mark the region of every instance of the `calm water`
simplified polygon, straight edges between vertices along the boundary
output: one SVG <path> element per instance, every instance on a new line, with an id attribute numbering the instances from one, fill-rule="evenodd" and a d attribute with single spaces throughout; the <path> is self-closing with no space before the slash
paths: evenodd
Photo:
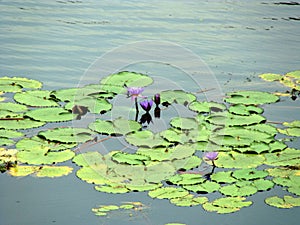
<path id="1" fill-rule="evenodd" d="M 187 90 L 197 88 L 195 80 L 199 83 L 201 88 L 216 87 L 217 91 L 213 96 L 221 99 L 224 92 L 237 89 L 282 90 L 281 86 L 267 84 L 257 79 L 258 74 L 266 72 L 283 73 L 298 69 L 300 64 L 300 23 L 299 19 L 300 6 L 274 4 L 275 1 L 236 1 L 232 0 L 204 1 L 98 1 L 94 0 L 80 1 L 29 1 L 0 0 L 0 7 L 0 76 L 23 76 L 43 81 L 45 89 L 56 89 L 81 85 L 85 83 L 96 83 L 102 77 L 113 71 L 127 69 L 146 73 L 160 79 L 162 83 L 148 92 L 169 87 L 170 83 L 176 87 L 182 87 Z M 282 224 L 297 225 L 300 219 L 299 209 L 283 210 L 265 206 L 263 201 L 265 197 L 275 193 L 284 193 L 279 190 L 257 194 L 249 199 L 254 200 L 254 205 L 237 213 L 229 215 L 219 215 L 204 212 L 201 207 L 187 208 L 176 207 L 163 200 L 153 200 L 144 193 L 138 193 L 119 195 L 109 195 L 94 191 L 93 186 L 83 182 L 75 177 L 75 173 L 68 176 L 56 179 L 39 179 L 31 177 L 15 178 L 2 174 L 0 178 L 0 225 L 65 224 L 107 224 L 111 225 L 126 224 L 141 224 L 162 225 L 168 222 L 181 222 L 189 225 L 210 224 L 226 225 L 231 224 Z M 150 207 L 143 212 L 131 217 L 127 215 L 117 215 L 105 220 L 95 217 L 89 209 L 98 205 L 118 203 L 124 201 L 141 201 Z M 279 121 L 284 119 L 288 113 L 290 120 L 299 118 L 299 101 L 293 103 L 287 101 L 277 104 L 275 108 L 266 107 L 266 114 L 270 120 Z M 166 49 L 153 47 L 165 42 Z M 150 60 L 159 48 L 155 63 Z M 147 52 L 140 46 L 148 46 Z M 181 50 L 173 51 L 175 45 Z M 202 64 L 195 60 L 196 55 Z M 146 58 L 146 62 L 138 60 Z"/>

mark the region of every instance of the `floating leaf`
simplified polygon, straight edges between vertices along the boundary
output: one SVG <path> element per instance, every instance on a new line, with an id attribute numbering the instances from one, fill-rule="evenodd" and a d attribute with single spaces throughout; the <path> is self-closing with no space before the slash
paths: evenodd
<path id="1" fill-rule="evenodd" d="M 87 96 L 88 97 L 86 97 L 79 99 L 75 99 L 74 101 L 70 102 L 65 105 L 65 109 L 70 110 L 72 110 L 74 106 L 78 105 L 80 106 L 87 107 L 89 112 L 93 113 L 102 114 L 110 110 L 111 110 L 112 106 L 106 99 L 99 98 L 95 98 Z"/>
<path id="2" fill-rule="evenodd" d="M 55 128 L 55 129 L 44 131 L 39 132 L 38 136 L 48 140 L 56 142 L 69 143 L 80 143 L 89 141 L 93 139 L 94 132 L 90 131 L 89 129 L 81 128 Z"/>
<path id="3" fill-rule="evenodd" d="M 6 103 L 0 103 L 0 111 L 6 111 L 18 113 L 27 111 L 28 110 L 27 106 L 14 103 L 8 102 L 4 102 Z"/>
<path id="4" fill-rule="evenodd" d="M 145 156 L 149 158 L 153 161 L 165 161 L 167 160 L 172 161 L 176 159 L 181 159 L 185 158 L 190 157 L 195 153 L 195 148 L 194 150 L 193 146 L 187 145 L 178 145 L 174 147 L 165 148 L 159 147 L 161 148 L 152 148 L 154 149 L 148 148 L 139 148 L 136 153 Z"/>
<path id="5" fill-rule="evenodd" d="M 295 70 L 297 71 L 292 71 L 285 74 L 285 76 L 291 77 L 294 78 L 300 79 L 300 70 Z"/>
<path id="6" fill-rule="evenodd" d="M 185 196 L 189 194 L 189 192 L 181 188 L 169 187 L 162 187 L 151 191 L 149 191 L 148 195 L 153 198 L 164 199 L 164 198 L 169 199 L 179 198 Z"/>
<path id="7" fill-rule="evenodd" d="M 220 192 L 225 195 L 228 196 L 236 197 L 241 196 L 249 196 L 254 194 L 258 191 L 256 187 L 252 185 L 251 186 L 251 182 L 244 183 L 240 182 L 237 182 L 237 183 L 229 185 L 224 186 L 219 189 Z"/>
<path id="8" fill-rule="evenodd" d="M 278 167 L 276 168 L 268 168 L 267 171 L 268 172 L 270 176 L 277 177 L 281 177 L 283 178 L 288 177 L 294 175 L 296 175 L 298 171 L 299 174 L 299 170 L 295 170 L 290 168 L 282 167 Z"/>
<path id="9" fill-rule="evenodd" d="M 137 122 L 132 120 L 127 120 L 122 118 L 118 118 L 112 121 L 107 121 L 99 119 L 98 119 L 94 122 L 89 124 L 89 127 L 90 129 L 102 134 L 115 135 L 125 135 L 139 130 L 140 128 L 141 130 L 141 124 Z"/>
<path id="10" fill-rule="evenodd" d="M 17 153 L 17 157 L 18 161 L 25 163 L 37 165 L 44 164 L 50 164 L 67 161 L 68 160 L 74 157 L 75 153 L 73 151 L 69 150 L 63 150 L 65 151 L 55 152 L 50 152 L 46 153 L 43 151 L 21 151 Z"/>
<path id="11" fill-rule="evenodd" d="M 227 107 L 223 104 L 222 104 L 215 102 L 205 102 L 194 101 L 196 102 L 193 102 L 189 105 L 189 109 L 193 111 L 195 111 L 199 113 L 206 113 L 215 112 L 224 111 L 226 108 Z"/>
<path id="12" fill-rule="evenodd" d="M 250 169 L 246 169 L 236 170 L 233 172 L 232 176 L 236 178 L 236 179 L 249 180 L 257 179 L 266 177 L 268 174 L 268 172 L 251 168 Z"/>
<path id="13" fill-rule="evenodd" d="M 30 89 L 37 89 L 42 87 L 42 83 L 36 80 L 28 79 L 29 78 L 13 77 L 1 77 L 0 80 L 0 91 L 9 92 L 17 92 L 22 91 L 23 88 Z"/>
<path id="14" fill-rule="evenodd" d="M 100 87 L 104 90 L 115 93 L 121 93 L 125 91 L 125 90 L 124 86 L 131 87 L 144 87 L 149 85 L 154 81 L 149 76 L 139 73 L 131 72 L 127 71 L 123 71 L 115 74 L 112 74 L 104 78 L 99 83 L 103 85 Z"/>
<path id="15" fill-rule="evenodd" d="M 50 97 L 51 91 L 43 90 L 32 90 L 34 91 L 29 91 L 17 93 L 14 96 L 15 101 L 22 104 L 35 107 L 52 107 L 59 106 L 57 102 L 53 99 Z"/>
<path id="16" fill-rule="evenodd" d="M 221 185 L 215 182 L 209 181 L 206 180 L 206 181 L 200 184 L 192 185 L 184 185 L 183 188 L 189 191 L 193 191 L 192 192 L 205 194 L 214 192 L 218 190 L 219 190 L 220 186 Z"/>
<path id="17" fill-rule="evenodd" d="M 36 172 L 36 170 L 37 172 L 40 166 L 33 166 L 21 165 L 17 165 L 9 169 L 9 174 L 13 176 L 20 177 L 26 176 Z"/>
<path id="18" fill-rule="evenodd" d="M 6 130 L 0 129 L 0 137 L 11 138 L 18 138 L 23 136 L 25 135 L 21 132 L 10 130 Z"/>
<path id="19" fill-rule="evenodd" d="M 17 150 L 11 149 L 7 150 L 3 148 L 0 148 L 0 164 L 4 163 L 15 162 L 17 161 L 16 156 Z"/>
<path id="20" fill-rule="evenodd" d="M 79 169 L 76 173 L 77 177 L 84 181 L 88 183 L 91 183 L 99 185 L 103 185 L 112 183 L 115 181 L 110 182 L 105 176 L 105 173 L 107 168 L 105 165 L 101 164 L 101 166 L 97 166 L 97 168 L 93 167 L 84 167 Z M 97 188 L 98 191 L 101 189 Z"/>
<path id="21" fill-rule="evenodd" d="M 191 185 L 200 184 L 206 181 L 206 179 L 202 178 L 200 174 L 186 173 L 187 174 L 183 173 L 185 174 L 177 174 L 173 176 L 168 179 L 168 183 L 170 183 L 176 185 Z"/>
<path id="22" fill-rule="evenodd" d="M 250 201 L 243 201 L 246 199 L 243 197 L 224 197 L 226 198 L 221 198 L 217 199 L 212 202 L 208 202 L 203 204 L 203 208 L 207 211 L 212 212 L 216 212 L 220 214 L 232 213 L 240 210 L 241 208 L 250 206 L 253 203 Z"/>
<path id="23" fill-rule="evenodd" d="M 45 123 L 46 122 L 35 121 L 28 119 L 23 119 L 23 115 L 19 115 L 21 116 L 16 116 L 15 120 L 14 118 L 13 118 L 5 120 L 0 120 L 0 128 L 15 130 L 24 129 L 34 128 L 43 126 Z"/>
<path id="24" fill-rule="evenodd" d="M 111 193 L 115 194 L 126 193 L 130 191 L 129 189 L 124 186 L 123 186 L 119 184 L 111 184 L 111 185 L 95 186 L 95 190 L 99 191 L 100 192 Z"/>
<path id="25" fill-rule="evenodd" d="M 172 118 L 171 122 L 170 120 L 170 125 L 173 127 L 183 130 L 197 129 L 200 123 L 193 118 L 189 118 L 175 117 L 176 118 Z"/>
<path id="26" fill-rule="evenodd" d="M 276 153 L 269 153 L 265 154 L 265 157 L 266 159 L 264 163 L 267 165 L 276 166 L 288 166 L 297 165 L 299 164 L 300 152 L 299 150 L 291 148 L 286 148 L 286 149 L 280 152 Z"/>
<path id="27" fill-rule="evenodd" d="M 150 131 L 148 130 L 144 130 L 142 131 L 130 134 L 129 133 L 126 137 L 126 141 L 130 144 L 140 147 L 148 147 L 150 148 L 162 146 L 166 146 L 170 145 L 170 143 L 166 141 L 157 134 L 154 134 Z"/>
<path id="28" fill-rule="evenodd" d="M 231 92 L 226 94 L 227 98 L 226 97 L 225 101 L 232 104 L 238 104 L 253 105 L 260 104 L 273 103 L 278 101 L 279 99 L 276 95 L 265 92 L 255 91 L 241 91 L 237 92 Z"/>
<path id="29" fill-rule="evenodd" d="M 72 167 L 66 166 L 43 166 L 42 168 L 37 171 L 36 176 L 39 177 L 52 177 L 50 178 L 65 176 L 71 173 L 73 169 Z"/>
<path id="30" fill-rule="evenodd" d="M 194 195 L 190 194 L 187 195 L 179 198 L 174 198 L 170 199 L 170 202 L 175 205 L 180 206 L 184 206 L 189 207 L 198 205 L 202 204 L 201 205 L 209 201 L 207 197 L 203 197 L 199 196 L 200 197 L 195 197 Z"/>
<path id="31" fill-rule="evenodd" d="M 25 116 L 29 117 L 34 120 L 46 122 L 60 122 L 72 120 L 77 116 L 68 111 L 64 109 L 60 108 L 39 108 L 41 109 L 32 110 L 26 113 Z"/>
<path id="32" fill-rule="evenodd" d="M 210 176 L 211 180 L 215 181 L 219 183 L 231 183 L 236 182 L 236 178 L 232 177 L 232 171 L 221 171 L 216 173 L 215 173 Z"/>
<path id="33" fill-rule="evenodd" d="M 232 168 L 254 168 L 264 163 L 264 159 L 265 159 L 262 155 L 244 154 L 232 151 L 230 152 L 219 152 L 218 159 L 214 161 L 217 167 Z"/>
<path id="34" fill-rule="evenodd" d="M 208 122 L 217 125 L 236 126 L 240 126 L 257 124 L 261 123 L 266 120 L 265 119 L 263 116 L 256 114 L 252 114 L 248 116 L 236 115 L 226 112 L 219 112 L 221 113 L 216 113 L 209 115 L 206 119 Z"/>
<path id="35" fill-rule="evenodd" d="M 285 134 L 289 136 L 295 136 L 300 137 L 300 121 L 296 121 L 298 120 L 294 121 L 293 121 L 289 123 L 290 122 L 284 122 L 283 125 L 289 127 L 285 129 L 278 129 L 279 132 Z"/>
<path id="36" fill-rule="evenodd" d="M 282 198 L 275 196 L 269 197 L 265 199 L 266 204 L 267 204 L 274 207 L 281 208 L 291 208 L 295 207 L 300 206 L 300 198 L 295 198 L 292 196 L 288 196 L 286 195 Z"/>
<path id="37" fill-rule="evenodd" d="M 51 150 L 52 151 L 58 151 L 72 148 L 76 146 L 78 144 L 71 143 L 71 144 L 52 142 L 48 141 L 40 138 L 36 136 L 34 136 L 30 138 L 24 138 L 17 142 L 16 147 L 19 150 L 25 150 L 30 151 L 34 150 L 47 152 Z"/>
<path id="38" fill-rule="evenodd" d="M 269 190 L 274 187 L 274 183 L 270 180 L 262 179 L 256 179 L 258 180 L 254 180 L 252 185 L 256 187 L 258 191 L 265 191 Z"/>
<path id="39" fill-rule="evenodd" d="M 112 155 L 112 160 L 117 161 L 119 163 L 125 163 L 131 165 L 144 165 L 145 162 L 143 161 L 149 161 L 150 159 L 149 157 L 137 154 L 132 154 L 121 152 L 117 152 Z"/>
<path id="40" fill-rule="evenodd" d="M 183 90 L 168 90 L 160 93 L 161 100 L 162 104 L 170 104 L 174 103 L 181 104 L 185 106 L 196 100 L 196 96 L 190 93 L 182 91 Z"/>
<path id="41" fill-rule="evenodd" d="M 262 74 L 258 76 L 267 81 L 277 81 L 281 80 L 283 76 L 281 74 L 265 73 L 266 74 Z"/>
<path id="42" fill-rule="evenodd" d="M 242 104 L 237 104 L 232 106 L 227 110 L 231 113 L 239 115 L 244 115 L 248 116 L 253 113 L 255 113 L 259 114 L 263 113 L 263 109 L 262 108 L 251 105 L 247 106 Z"/>

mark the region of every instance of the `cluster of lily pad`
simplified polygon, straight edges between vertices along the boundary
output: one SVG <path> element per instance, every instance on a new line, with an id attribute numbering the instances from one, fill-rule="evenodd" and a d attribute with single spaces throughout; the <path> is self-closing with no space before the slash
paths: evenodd
<path id="1" fill-rule="evenodd" d="M 153 82 L 152 78 L 143 74 L 125 71 L 104 77 L 99 83 L 77 88 L 73 88 L 50 91 L 41 90 L 42 84 L 38 81 L 25 78 L 7 77 L 0 78 L 0 90 L 4 94 L 0 104 L 0 146 L 0 162 L 2 171 L 7 171 L 14 176 L 23 176 L 34 174 L 39 177 L 56 177 L 66 175 L 72 172 L 73 168 L 60 164 L 71 159 L 79 168 L 76 173 L 81 180 L 94 184 L 97 191 L 116 194 L 138 191 L 147 191 L 150 198 L 167 199 L 173 204 L 179 206 L 191 206 L 202 205 L 205 210 L 220 213 L 231 213 L 253 204 L 247 197 L 259 192 L 271 190 L 275 185 L 281 186 L 290 194 L 283 197 L 271 196 L 264 201 L 269 205 L 281 208 L 289 208 L 300 205 L 300 171 L 299 166 L 300 150 L 291 147 L 277 138 L 278 134 L 294 137 L 300 137 L 300 121 L 283 122 L 279 127 L 269 123 L 263 114 L 263 104 L 270 104 L 279 101 L 279 97 L 274 94 L 260 91 L 240 91 L 227 93 L 223 103 L 215 102 L 199 101 L 196 94 L 178 90 L 165 90 L 155 95 L 153 99 L 143 99 L 140 92 Z M 85 127 L 69 127 L 72 120 L 84 119 L 86 114 L 101 115 L 115 109 L 118 105 L 112 105 L 112 99 L 119 95 L 127 95 L 136 101 L 141 97 L 140 105 L 148 114 L 154 101 L 156 106 L 173 107 L 183 106 L 194 115 L 190 117 L 172 117 L 167 129 L 157 133 L 142 126 L 143 121 L 133 120 L 123 117 L 106 120 L 100 117 Z M 97 151 L 81 153 L 75 150 L 84 144 L 98 142 L 98 138 L 106 137 L 113 138 L 122 138 L 133 148 L 117 150 L 109 148 L 109 153 L 103 154 Z M 93 210 L 96 215 L 105 215 L 102 207 Z M 219 193 L 224 197 L 209 199 L 211 193 Z M 211 168 L 209 172 L 201 171 L 203 164 Z M 300 74 L 296 71 L 287 74 Z M 300 82 L 292 80 L 296 85 Z"/>

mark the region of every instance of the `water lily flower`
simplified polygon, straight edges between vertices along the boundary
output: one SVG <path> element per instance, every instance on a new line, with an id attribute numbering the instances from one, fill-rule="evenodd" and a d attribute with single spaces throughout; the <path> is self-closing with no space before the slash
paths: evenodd
<path id="1" fill-rule="evenodd" d="M 206 152 L 208 153 L 204 153 L 204 158 L 205 156 L 208 160 L 212 161 L 215 160 L 218 156 L 218 152 Z"/>
<path id="2" fill-rule="evenodd" d="M 156 105 L 159 105 L 160 103 L 160 94 L 155 94 L 154 97 L 154 101 Z"/>
<path id="3" fill-rule="evenodd" d="M 144 88 L 140 87 L 127 87 L 127 95 L 132 98 L 130 99 L 133 100 L 137 98 L 138 97 L 142 97 L 141 93 L 144 91 Z"/>
<path id="4" fill-rule="evenodd" d="M 152 99 L 148 100 L 147 99 L 145 100 L 141 102 L 140 101 L 140 105 L 146 112 L 150 111 L 153 104 L 153 100 Z"/>

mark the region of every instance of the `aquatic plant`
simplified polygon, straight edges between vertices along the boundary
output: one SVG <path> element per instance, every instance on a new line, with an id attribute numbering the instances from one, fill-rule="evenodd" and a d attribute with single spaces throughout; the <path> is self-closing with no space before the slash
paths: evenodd
<path id="1" fill-rule="evenodd" d="M 288 139 L 300 137 L 300 124 L 299 120 L 271 124 L 263 114 L 265 104 L 274 104 L 284 98 L 284 94 L 255 91 L 238 91 L 227 93 L 223 103 L 199 101 L 195 93 L 191 93 L 180 90 L 164 90 L 150 98 L 141 101 L 140 105 L 146 112 L 138 121 L 125 117 L 113 118 L 113 111 L 119 106 L 113 105 L 110 100 L 119 95 L 127 95 L 135 101 L 138 113 L 137 101 L 145 87 L 153 82 L 151 77 L 139 73 L 124 71 L 106 77 L 97 84 L 93 84 L 82 87 L 48 91 L 42 89 L 41 82 L 25 78 L 7 77 L 0 78 L 0 90 L 6 101 L 0 103 L 0 164 L 2 173 L 6 171 L 13 176 L 59 177 L 70 174 L 74 168 L 60 164 L 70 160 L 79 167 L 76 173 L 78 178 L 95 186 L 95 190 L 112 194 L 139 191 L 146 191 L 151 198 L 167 199 L 170 203 L 181 207 L 202 205 L 203 209 L 209 212 L 224 213 L 233 213 L 252 204 L 247 197 L 262 191 L 268 191 L 276 187 L 282 187 L 285 191 L 284 197 L 272 196 L 265 199 L 267 205 L 280 208 L 292 208 L 300 205 L 299 166 L 300 150 L 289 146 Z M 161 117 L 159 105 L 164 106 L 163 110 L 168 110 L 170 105 L 184 107 L 191 112 L 189 117 L 171 117 L 168 128 L 156 133 L 142 124 L 152 122 L 155 127 L 157 120 L 152 120 L 150 112 L 154 102 L 156 106 L 154 113 L 155 117 Z M 299 70 L 284 75 L 268 74 L 259 75 L 265 80 L 281 83 L 291 89 L 287 96 L 298 94 L 299 88 Z M 80 150 L 112 138 L 124 141 L 124 149 L 108 149 L 108 153 L 100 154 L 101 150 L 81 153 Z M 127 203 L 119 205 L 96 206 L 92 211 L 99 216 L 107 216 L 111 211 L 141 208 L 143 204 Z M 88 128 L 70 127 L 70 121 L 88 118 L 91 114 L 98 115 L 94 121 L 88 120 Z M 223 196 L 217 199 L 210 199 L 209 193 L 216 193 Z M 100 114 L 109 114 L 110 120 L 107 116 L 102 118 Z M 278 134 L 286 138 L 279 140 Z"/>

